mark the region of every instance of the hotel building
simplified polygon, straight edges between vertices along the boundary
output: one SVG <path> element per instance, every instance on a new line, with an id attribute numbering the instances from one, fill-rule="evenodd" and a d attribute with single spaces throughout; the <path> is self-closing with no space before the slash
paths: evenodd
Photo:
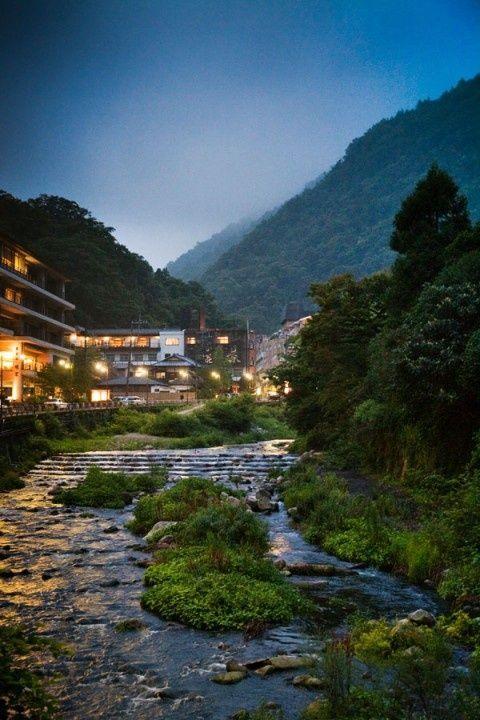
<path id="1" fill-rule="evenodd" d="M 74 330 L 70 318 L 75 306 L 65 299 L 65 287 L 68 279 L 39 260 L 4 234 L 0 234 L 0 394 L 15 401 L 26 400 L 36 392 L 36 376 L 38 371 L 47 364 L 69 361 L 74 352 L 67 338 Z"/>

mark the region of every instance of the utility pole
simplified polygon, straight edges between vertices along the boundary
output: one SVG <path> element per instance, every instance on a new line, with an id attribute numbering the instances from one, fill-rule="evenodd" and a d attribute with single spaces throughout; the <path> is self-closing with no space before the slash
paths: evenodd
<path id="1" fill-rule="evenodd" d="M 143 322 L 140 315 L 138 321 L 131 321 L 130 326 L 131 333 L 129 339 L 129 353 L 127 366 L 126 389 L 126 393 L 128 396 L 128 392 L 130 383 L 130 377 L 132 358 L 133 337 L 132 334 L 135 325 L 138 329 L 146 324 L 144 320 Z"/>

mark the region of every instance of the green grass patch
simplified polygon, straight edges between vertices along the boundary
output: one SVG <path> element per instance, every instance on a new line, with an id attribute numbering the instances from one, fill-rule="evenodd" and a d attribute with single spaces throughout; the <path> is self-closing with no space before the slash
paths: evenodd
<path id="1" fill-rule="evenodd" d="M 150 474 L 140 475 L 128 475 L 124 473 L 103 472 L 99 467 L 91 467 L 84 480 L 79 483 L 75 488 L 60 490 L 55 496 L 56 501 L 66 505 L 92 507 L 115 508 L 120 509 L 131 503 L 136 495 L 141 492 L 152 492 L 161 487 L 165 481 L 165 473 L 161 468 L 153 470 Z"/>
<path id="2" fill-rule="evenodd" d="M 253 558 L 249 553 L 243 555 L 241 551 L 216 545 L 210 548 L 203 546 L 195 546 L 167 552 L 160 563 L 148 569 L 144 578 L 148 588 L 142 596 L 142 604 L 148 610 L 168 619 L 176 620 L 198 629 L 216 630 L 243 629 L 253 622 L 271 624 L 288 623 L 294 616 L 306 611 L 307 604 L 297 590 L 286 583 L 282 575 L 267 561 Z"/>

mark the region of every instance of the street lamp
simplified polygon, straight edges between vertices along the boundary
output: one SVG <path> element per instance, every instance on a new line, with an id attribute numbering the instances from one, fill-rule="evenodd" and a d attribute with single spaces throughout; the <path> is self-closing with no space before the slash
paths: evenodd
<path id="1" fill-rule="evenodd" d="M 220 373 L 216 371 L 213 371 L 210 373 L 212 378 L 216 380 L 219 380 L 221 376 L 220 377 Z"/>

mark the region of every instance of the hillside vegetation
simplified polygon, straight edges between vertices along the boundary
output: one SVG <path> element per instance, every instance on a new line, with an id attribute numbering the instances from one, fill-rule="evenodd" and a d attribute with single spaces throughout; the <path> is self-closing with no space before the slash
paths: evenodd
<path id="1" fill-rule="evenodd" d="M 65 273 L 71 280 L 67 296 L 77 307 L 74 321 L 89 328 L 112 326 L 122 327 L 139 318 L 155 325 L 189 325 L 191 310 L 205 307 L 210 322 L 215 324 L 221 319 L 213 298 L 197 282 L 186 283 L 173 277 L 165 270 L 154 270 L 144 258 L 132 252 L 115 240 L 113 228 L 106 226 L 73 201 L 59 197 L 43 195 L 24 202 L 0 190 L 0 232 L 4 231 L 49 265 Z"/>
<path id="2" fill-rule="evenodd" d="M 433 162 L 437 162 L 459 183 L 468 199 L 472 218 L 480 217 L 480 75 L 469 81 L 462 81 L 452 90 L 433 101 L 421 101 L 413 111 L 400 112 L 393 118 L 379 122 L 361 137 L 351 143 L 342 159 L 313 186 L 287 202 L 272 216 L 259 223 L 242 241 L 223 255 L 202 277 L 202 283 L 213 293 L 226 312 L 234 311 L 249 317 L 256 329 L 273 330 L 278 324 L 282 307 L 287 301 L 307 293 L 310 284 L 345 272 L 360 277 L 389 266 L 395 257 L 388 243 L 393 218 L 402 198 L 412 190 L 415 184 Z"/>
<path id="3" fill-rule="evenodd" d="M 344 484 L 319 479 L 317 472 L 302 471 L 286 494 L 287 505 L 294 505 L 310 536 L 336 555 L 400 570 L 416 582 L 428 580 L 438 584 L 441 593 L 461 606 L 466 596 L 480 598 L 480 583 L 478 502 L 480 494 L 480 396 L 478 388 L 480 344 L 480 225 L 471 225 L 466 200 L 446 173 L 434 165 L 403 203 L 395 218 L 391 246 L 399 253 L 390 274 L 380 273 L 357 281 L 349 274 L 312 286 L 312 295 L 320 307 L 299 335 L 295 351 L 276 372 L 277 382 L 290 382 L 293 391 L 287 397 L 288 418 L 301 434 L 305 446 L 323 451 L 325 465 L 356 467 L 373 473 L 384 482 L 371 485 L 378 490 L 376 499 L 349 499 Z M 480 617 L 480 607 L 476 606 L 475 617 Z"/>

